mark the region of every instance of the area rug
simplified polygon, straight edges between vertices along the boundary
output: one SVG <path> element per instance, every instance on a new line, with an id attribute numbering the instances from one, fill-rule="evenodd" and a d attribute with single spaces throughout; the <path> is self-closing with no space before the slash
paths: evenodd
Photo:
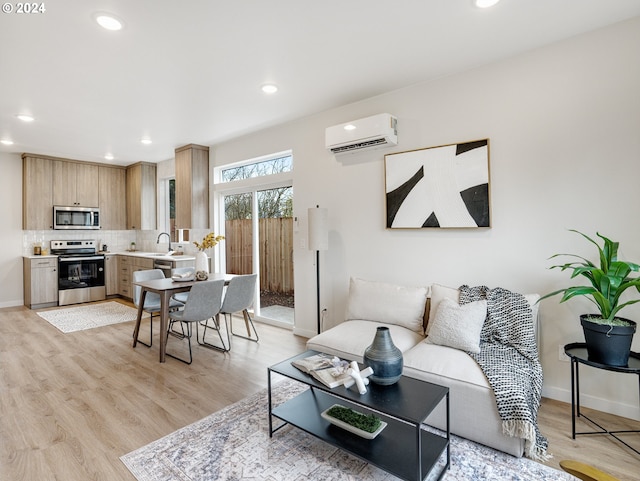
<path id="1" fill-rule="evenodd" d="M 99 303 L 91 304 L 85 304 L 67 308 L 62 308 L 37 312 L 38 315 L 50 323 L 61 331 L 67 333 L 135 320 L 137 316 L 137 309 L 112 301 Z"/>
<path id="2" fill-rule="evenodd" d="M 242 481 L 299 481 L 303 480 L 324 481 L 389 481 L 399 479 L 292 426 L 286 426 L 268 438 L 267 394 L 266 390 L 223 409 L 120 458 L 138 481 Z M 572 475 L 524 458 L 516 458 L 453 435 L 451 450 L 451 468 L 442 478 L 447 481 L 494 480 L 527 481 L 549 481 L 576 480 Z M 300 384 L 284 381 L 274 388 L 274 405 L 301 391 Z M 434 469 L 427 479 L 431 481 L 437 478 L 440 469 Z"/>

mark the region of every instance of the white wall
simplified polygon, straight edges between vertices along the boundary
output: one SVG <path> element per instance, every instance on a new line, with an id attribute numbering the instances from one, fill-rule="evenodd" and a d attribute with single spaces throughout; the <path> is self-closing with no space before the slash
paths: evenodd
<path id="1" fill-rule="evenodd" d="M 213 146 L 211 156 L 216 166 L 292 148 L 294 155 L 294 208 L 301 224 L 295 242 L 296 333 L 309 336 L 315 332 L 315 254 L 305 249 L 307 208 L 317 205 L 329 208 L 330 250 L 321 254 L 322 306 L 328 307 L 328 322 L 337 322 L 344 312 L 350 276 L 410 285 L 423 285 L 435 282 L 451 286 L 483 284 L 523 292 L 545 293 L 568 284 L 568 276 L 547 269 L 551 264 L 547 257 L 557 252 L 578 252 L 592 257 L 591 248 L 566 229 L 575 228 L 594 235 L 597 230 L 622 243 L 622 257 L 640 262 L 640 225 L 638 221 L 640 164 L 640 18 L 629 21 L 469 72 L 418 85 Z M 490 181 L 492 225 L 491 229 L 449 230 L 385 230 L 384 179 L 384 154 L 489 137 L 490 141 Z M 558 346 L 583 339 L 577 316 L 591 308 L 579 300 L 562 306 L 552 298 L 541 305 L 541 356 L 545 373 L 544 395 L 569 402 L 569 363 L 558 361 Z M 324 149 L 324 130 L 328 126 L 383 112 L 390 112 L 399 118 L 399 146 L 390 149 L 356 154 L 342 163 Z M 582 368 L 583 404 L 639 419 L 637 381 L 634 377 Z M 640 321 L 640 308 L 633 307 L 622 313 Z M 640 333 L 632 346 L 640 351 Z"/>
<path id="2" fill-rule="evenodd" d="M 22 224 L 22 160 L 20 155 L 0 152 L 0 168 L 2 173 L 0 180 L 0 307 L 6 307 L 22 305 L 23 301 L 23 266 L 22 261 L 23 247 Z"/>

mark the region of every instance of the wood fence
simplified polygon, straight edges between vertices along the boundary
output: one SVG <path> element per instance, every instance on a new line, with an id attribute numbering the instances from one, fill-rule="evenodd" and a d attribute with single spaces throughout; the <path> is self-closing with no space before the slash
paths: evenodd
<path id="1" fill-rule="evenodd" d="M 293 273 L 293 220 L 290 216 L 286 218 L 259 218 L 260 286 L 262 290 L 286 294 L 290 294 L 294 292 Z M 242 220 L 229 220 L 225 222 L 226 272 L 234 274 L 247 274 L 253 272 L 252 242 L 252 219 Z"/>

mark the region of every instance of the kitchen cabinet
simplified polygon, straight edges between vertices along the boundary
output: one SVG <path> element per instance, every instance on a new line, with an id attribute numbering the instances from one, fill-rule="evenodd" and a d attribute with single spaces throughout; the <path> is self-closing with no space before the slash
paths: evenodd
<path id="1" fill-rule="evenodd" d="M 53 230 L 53 205 L 67 206 L 100 207 L 102 230 L 123 230 L 127 228 L 126 211 L 126 171 L 124 167 L 90 163 L 31 154 L 23 154 L 23 230 Z M 154 219 L 155 223 L 155 184 L 154 186 Z"/>
<path id="2" fill-rule="evenodd" d="M 102 230 L 124 230 L 127 228 L 126 207 L 126 169 L 117 167 L 105 166 L 99 166 L 98 170 L 99 176 L 99 200 L 98 207 L 100 208 L 101 226 Z"/>
<path id="3" fill-rule="evenodd" d="M 133 299 L 134 288 L 132 284 L 133 280 L 133 272 L 143 270 L 153 269 L 154 259 L 135 256 L 118 255 L 118 292 L 120 295 L 129 299 Z"/>
<path id="4" fill-rule="evenodd" d="M 127 224 L 127 229 L 146 230 L 152 230 L 156 229 L 156 165 L 148 163 L 140 162 L 127 167 L 126 182 Z"/>
<path id="5" fill-rule="evenodd" d="M 118 283 L 119 277 L 118 260 L 116 255 L 112 254 L 105 254 L 105 283 L 106 295 L 108 296 L 119 295 L 119 287 Z"/>
<path id="6" fill-rule="evenodd" d="M 23 154 L 23 230 L 45 230 L 52 229 L 53 213 L 53 173 L 51 161 L 48 159 Z"/>
<path id="7" fill-rule="evenodd" d="M 131 283 L 131 257 L 118 255 L 117 257 L 118 275 L 118 291 L 121 296 L 131 299 L 133 298 L 133 293 Z"/>
<path id="8" fill-rule="evenodd" d="M 46 257 L 23 257 L 24 305 L 32 309 L 55 306 L 58 304 L 58 260 L 56 256 Z"/>
<path id="9" fill-rule="evenodd" d="M 196 228 L 209 229 L 209 147 L 194 144 L 190 144 L 175 150 L 175 205 L 176 227 L 180 229 Z"/>
<path id="10" fill-rule="evenodd" d="M 99 202 L 99 169 L 97 165 L 93 164 L 62 160 L 53 160 L 53 205 L 72 206 L 97 207 Z"/>

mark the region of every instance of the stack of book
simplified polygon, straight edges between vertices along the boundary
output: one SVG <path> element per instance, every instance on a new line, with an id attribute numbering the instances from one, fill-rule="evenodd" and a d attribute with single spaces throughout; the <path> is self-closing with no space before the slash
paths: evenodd
<path id="1" fill-rule="evenodd" d="M 347 363 L 335 357 L 325 354 L 317 354 L 296 361 L 292 361 L 292 365 L 304 372 L 310 375 L 320 382 L 331 389 L 341 385 L 347 380 L 352 378 L 347 373 L 349 367 Z"/>

